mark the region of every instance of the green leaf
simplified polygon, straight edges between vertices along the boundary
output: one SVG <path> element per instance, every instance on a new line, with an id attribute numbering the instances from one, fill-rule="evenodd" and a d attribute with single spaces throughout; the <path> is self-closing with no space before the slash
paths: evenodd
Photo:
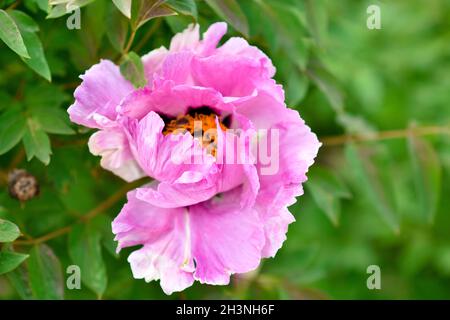
<path id="1" fill-rule="evenodd" d="M 433 260 L 436 267 L 441 273 L 449 277 L 450 273 L 450 248 L 449 246 L 445 246 L 436 250 L 436 252 L 435 256 Z"/>
<path id="2" fill-rule="evenodd" d="M 30 68 L 43 77 L 47 80 L 51 82 L 51 75 L 50 71 L 44 52 L 42 44 L 39 38 L 36 33 L 39 29 L 31 17 L 27 16 L 25 13 L 18 11 L 13 11 L 12 15 L 18 26 L 21 32 L 29 53 L 29 58 L 21 58 Z"/>
<path id="3" fill-rule="evenodd" d="M 30 284 L 32 291 L 34 297 L 38 299 L 53 300 L 58 300 L 63 299 L 64 293 L 64 287 L 63 276 L 60 262 L 53 252 L 51 248 L 44 244 L 42 245 L 38 245 L 33 248 L 30 253 L 30 257 L 28 261 L 28 267 Z"/>
<path id="4" fill-rule="evenodd" d="M 93 220 L 96 230 L 101 233 L 102 241 L 103 246 L 109 254 L 115 258 L 119 258 L 119 254 L 116 251 L 117 247 L 117 243 L 114 239 L 114 234 L 112 233 L 111 226 L 112 221 L 110 217 L 105 215 L 100 215 Z"/>
<path id="5" fill-rule="evenodd" d="M 106 27 L 107 25 L 106 34 L 112 45 L 117 52 L 122 52 L 125 46 L 126 41 L 129 27 L 129 23 L 127 19 L 121 14 L 111 6 L 108 9 L 108 14 L 106 18 Z"/>
<path id="6" fill-rule="evenodd" d="M 191 16 L 195 19 L 197 20 L 198 13 L 196 4 L 194 0 L 166 0 L 165 5 L 169 7 L 178 13 L 185 15 Z"/>
<path id="7" fill-rule="evenodd" d="M 144 72 L 144 67 L 141 58 L 137 54 L 133 52 L 129 52 L 125 57 L 123 62 L 120 66 L 120 70 L 123 76 L 128 80 L 136 87 L 142 87 L 146 85 L 147 81 Z"/>
<path id="8" fill-rule="evenodd" d="M 362 116 L 358 115 L 354 115 L 344 111 L 338 113 L 336 119 L 337 123 L 342 126 L 347 134 L 355 134 L 368 137 L 372 136 L 376 134 L 376 130 L 372 124 L 366 119 Z"/>
<path id="9" fill-rule="evenodd" d="M 5 153 L 12 149 L 16 145 L 18 144 L 24 135 L 26 130 L 26 122 L 24 117 L 20 110 L 16 108 L 9 110 L 0 116 L 0 155 Z"/>
<path id="10" fill-rule="evenodd" d="M 24 34 L 24 39 L 26 43 L 30 53 L 31 59 L 23 59 L 24 62 L 33 70 L 40 75 L 45 79 L 50 82 L 51 80 L 51 72 L 46 59 L 41 41 L 37 35 L 33 33 Z"/>
<path id="11" fill-rule="evenodd" d="M 107 283 L 107 277 L 106 268 L 103 261 L 101 250 L 101 235 L 100 231 L 96 229 L 94 224 L 92 222 L 85 225 L 81 224 L 75 226 L 69 236 L 69 254 L 74 264 L 78 265 L 81 270 L 81 279 L 83 283 L 100 297 L 101 297 L 106 289 Z"/>
<path id="12" fill-rule="evenodd" d="M 48 165 L 50 161 L 51 150 L 49 137 L 41 127 L 39 123 L 36 119 L 30 118 L 27 121 L 27 129 L 23 137 L 23 141 L 28 161 L 29 161 L 34 157 L 36 157 L 45 164 Z"/>
<path id="13" fill-rule="evenodd" d="M 73 11 L 74 8 L 80 8 L 94 1 L 95 0 L 49 0 L 49 3 L 51 6 L 48 12 L 47 19 L 56 18 L 60 17 Z"/>
<path id="14" fill-rule="evenodd" d="M 131 4 L 132 0 L 113 0 L 114 5 L 123 13 L 123 15 L 130 19 L 131 17 Z"/>
<path id="15" fill-rule="evenodd" d="M 1 112 L 8 107 L 9 109 L 10 105 L 15 105 L 14 101 L 10 95 L 3 91 L 0 91 L 0 101 L 2 101 L 2 103 L 0 103 L 0 112 Z"/>
<path id="16" fill-rule="evenodd" d="M 309 48 L 305 38 L 307 34 L 307 31 L 301 18 L 298 6 L 281 3 L 279 1 L 259 0 L 255 0 L 267 17 L 267 19 L 277 30 L 276 36 L 283 48 L 285 54 L 294 66 L 297 66 L 300 70 L 304 71 L 307 65 L 309 52 Z"/>
<path id="17" fill-rule="evenodd" d="M 23 261 L 29 257 L 29 255 L 12 252 L 2 251 L 4 252 L 0 252 L 0 275 L 3 274 L 7 273 L 13 270 L 19 266 Z"/>
<path id="18" fill-rule="evenodd" d="M 104 232 L 102 236 L 102 245 L 111 256 L 117 259 L 120 256 L 118 252 L 117 254 L 116 248 L 117 250 L 117 243 L 114 239 L 114 235 L 111 233 L 111 229 L 110 228 L 108 233 Z"/>
<path id="19" fill-rule="evenodd" d="M 18 26 L 20 30 L 23 30 L 29 32 L 37 32 L 39 31 L 39 27 L 35 21 L 29 16 L 21 11 L 15 10 L 14 10 L 10 12 L 13 19 L 14 19 Z"/>
<path id="20" fill-rule="evenodd" d="M 48 14 L 50 9 L 49 2 L 48 0 L 35 0 L 35 1 L 37 5 L 40 9 Z"/>
<path id="21" fill-rule="evenodd" d="M 162 6 L 167 0 L 143 0 L 139 1 L 133 1 L 131 8 L 131 20 L 132 24 L 136 30 L 150 20 L 157 17 L 168 16 L 177 14 L 176 12 L 167 6 Z"/>
<path id="22" fill-rule="evenodd" d="M 314 200 L 319 208 L 325 213 L 332 223 L 336 226 L 339 224 L 339 220 L 341 208 L 340 202 L 341 198 L 350 198 L 351 194 L 346 186 L 336 174 L 330 170 L 316 166 L 308 172 L 308 179 L 306 186 L 310 191 Z"/>
<path id="23" fill-rule="evenodd" d="M 20 235 L 20 231 L 18 227 L 13 223 L 9 221 L 1 219 L 0 220 L 0 243 L 5 242 L 11 242 L 18 238 Z"/>
<path id="24" fill-rule="evenodd" d="M 0 39 L 9 47 L 21 57 L 29 58 L 30 56 L 26 46 L 19 29 L 14 20 L 6 11 L 0 9 Z"/>
<path id="25" fill-rule="evenodd" d="M 7 273 L 6 276 L 21 298 L 25 300 L 32 300 L 33 296 L 29 280 L 28 272 L 24 263 L 17 268 L 11 272 Z"/>
<path id="26" fill-rule="evenodd" d="M 411 136 L 408 139 L 409 152 L 412 164 L 415 189 L 421 212 L 428 222 L 432 223 L 433 222 L 438 205 L 441 191 L 442 169 L 438 156 L 432 145 L 425 140 L 418 137 Z"/>
<path id="27" fill-rule="evenodd" d="M 284 57 L 279 57 L 277 67 L 277 69 L 281 77 L 282 75 L 281 81 L 284 85 L 286 96 L 286 100 L 288 105 L 292 107 L 298 104 L 305 96 L 308 91 L 309 85 L 309 79 L 301 70 L 297 69 L 292 70 L 292 65 L 291 61 L 283 58 Z"/>
<path id="28" fill-rule="evenodd" d="M 308 24 L 309 29 L 317 45 L 321 46 L 324 39 L 326 35 L 327 21 L 327 17 L 325 5 L 323 0 L 305 0 L 305 7 L 306 17 Z"/>
<path id="29" fill-rule="evenodd" d="M 171 16 L 165 17 L 163 18 L 168 25 L 172 33 L 177 33 L 181 32 L 187 28 L 192 22 L 192 19 L 188 16 L 176 15 L 178 16 Z"/>
<path id="30" fill-rule="evenodd" d="M 56 5 L 49 8 L 47 17 L 45 18 L 50 19 L 58 18 L 65 15 L 68 12 L 65 5 L 63 4 L 59 4 L 61 5 Z"/>
<path id="31" fill-rule="evenodd" d="M 57 109 L 62 103 L 67 101 L 71 97 L 61 90 L 60 87 L 47 83 L 39 83 L 31 86 L 27 86 L 24 95 L 25 105 L 30 108 L 49 108 L 48 113 L 51 110 Z"/>
<path id="32" fill-rule="evenodd" d="M 285 87 L 287 103 L 288 102 L 290 106 L 296 105 L 303 100 L 305 96 L 308 91 L 309 85 L 309 79 L 305 75 L 298 72 L 293 71 L 293 72 L 288 73 L 288 79 L 286 82 L 286 89 Z"/>
<path id="33" fill-rule="evenodd" d="M 244 13 L 236 0 L 205 0 L 206 3 L 222 18 L 226 21 L 238 31 L 246 37 L 250 36 L 249 35 L 249 27 L 247 19 Z"/>
<path id="34" fill-rule="evenodd" d="M 314 82 L 327 99 L 334 111 L 338 114 L 343 112 L 344 104 L 343 100 L 343 96 L 340 90 L 337 85 L 337 81 L 325 68 L 321 63 L 317 62 L 308 66 L 307 74 Z"/>
<path id="35" fill-rule="evenodd" d="M 39 124 L 39 125 L 45 132 L 53 134 L 59 134 L 68 135 L 76 133 L 70 126 L 67 112 L 60 109 L 48 108 L 42 108 L 35 108 L 31 110 L 33 117 Z"/>
<path id="36" fill-rule="evenodd" d="M 348 143 L 345 148 L 346 157 L 350 167 L 354 175 L 355 180 L 358 184 L 360 190 L 367 200 L 369 205 L 375 209 L 376 211 L 393 231 L 397 234 L 400 232 L 399 222 L 396 214 L 381 182 L 376 168 L 373 163 L 361 156 L 357 148 L 353 143 Z"/>
<path id="37" fill-rule="evenodd" d="M 84 9 L 83 26 L 79 31 L 79 35 L 85 48 L 85 49 L 80 51 L 82 52 L 88 50 L 87 55 L 96 60 L 91 62 L 96 62 L 102 42 L 103 37 L 106 32 L 106 25 L 105 23 L 107 11 L 106 10 L 107 1 L 95 1 Z M 92 32 L 93 29 L 96 32 Z"/>

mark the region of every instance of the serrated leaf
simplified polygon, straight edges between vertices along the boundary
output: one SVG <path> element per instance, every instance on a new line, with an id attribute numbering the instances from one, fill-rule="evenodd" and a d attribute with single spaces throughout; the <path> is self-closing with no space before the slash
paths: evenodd
<path id="1" fill-rule="evenodd" d="M 20 236 L 20 231 L 18 227 L 13 223 L 7 220 L 0 219 L 0 243 L 8 242 L 12 242 Z"/>
<path id="2" fill-rule="evenodd" d="M 13 270 L 18 267 L 21 263 L 29 257 L 29 256 L 25 254 L 15 253 L 17 252 L 2 251 L 4 252 L 0 252 L 0 275 L 3 274 L 7 273 Z"/>
<path id="3" fill-rule="evenodd" d="M 238 2 L 235 0 L 219 0 L 221 1 L 213 0 L 205 0 L 206 3 L 222 18 L 232 26 L 246 37 L 250 36 L 249 35 L 249 28 L 247 19 L 244 13 L 241 9 Z"/>
<path id="4" fill-rule="evenodd" d="M 133 84 L 137 88 L 145 86 L 147 82 L 144 71 L 144 67 L 141 58 L 137 54 L 133 52 L 129 52 L 124 58 L 124 62 L 120 66 L 120 70 L 123 76 Z"/>
<path id="5" fill-rule="evenodd" d="M 101 246 L 101 231 L 96 228 L 94 224 L 91 222 L 86 224 L 77 224 L 72 230 L 69 236 L 69 254 L 74 264 L 78 265 L 81 270 L 81 279 L 83 283 L 100 297 L 101 297 L 106 289 L 107 283 L 107 277 L 106 268 L 102 257 Z"/>
<path id="6" fill-rule="evenodd" d="M 5 153 L 12 149 L 14 146 L 18 144 L 24 135 L 26 130 L 26 122 L 24 117 L 20 110 L 14 109 L 9 110 L 0 116 L 0 155 Z"/>
<path id="7" fill-rule="evenodd" d="M 38 299 L 53 300 L 58 300 L 63 299 L 64 293 L 64 285 L 61 265 L 59 260 L 55 255 L 51 248 L 44 244 L 35 246 L 32 248 L 28 262 L 28 267 L 30 284 L 32 291 L 34 297 Z"/>
<path id="8" fill-rule="evenodd" d="M 143 0 L 139 1 L 133 1 L 131 8 L 131 20 L 132 24 L 136 30 L 150 20 L 157 17 L 168 16 L 177 14 L 176 12 L 169 7 L 163 5 L 166 0 Z"/>
<path id="9" fill-rule="evenodd" d="M 27 121 L 27 128 L 25 133 L 23 137 L 23 141 L 28 161 L 29 161 L 34 157 L 36 157 L 45 164 L 47 165 L 50 161 L 51 150 L 49 137 L 45 131 L 41 127 L 37 120 L 30 117 Z"/>
<path id="10" fill-rule="evenodd" d="M 368 202 L 394 232 L 398 234 L 400 231 L 398 218 L 390 202 L 389 201 L 381 182 L 378 176 L 376 167 L 367 159 L 363 159 L 357 148 L 352 142 L 346 145 L 345 150 L 346 158 L 358 184 L 360 190 L 364 195 Z"/>
<path id="11" fill-rule="evenodd" d="M 21 57 L 29 58 L 30 56 L 18 26 L 12 17 L 4 10 L 0 10 L 0 39 L 9 47 Z"/>
<path id="12" fill-rule="evenodd" d="M 123 15 L 130 19 L 131 17 L 131 0 L 113 0 L 114 5 L 118 8 Z"/>
<path id="13" fill-rule="evenodd" d="M 314 200 L 319 208 L 323 211 L 334 225 L 338 226 L 341 208 L 341 203 L 340 205 L 341 198 L 350 198 L 351 196 L 350 192 L 341 179 L 340 179 L 330 170 L 318 167 L 315 167 L 308 172 L 308 179 L 306 186 L 310 191 Z"/>
<path id="14" fill-rule="evenodd" d="M 413 173 L 416 195 L 420 206 L 420 210 L 428 222 L 432 223 L 438 206 L 441 190 L 442 170 L 438 155 L 431 144 L 425 140 L 419 137 L 414 137 L 412 136 L 408 138 L 408 147 L 413 169 Z"/>

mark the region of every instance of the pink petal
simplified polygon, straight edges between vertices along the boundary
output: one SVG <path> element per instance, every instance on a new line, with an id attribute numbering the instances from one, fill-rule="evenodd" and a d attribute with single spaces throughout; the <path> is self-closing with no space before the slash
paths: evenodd
<path id="1" fill-rule="evenodd" d="M 180 291 L 192 285 L 194 281 L 192 274 L 194 266 L 191 254 L 191 247 L 190 230 L 187 226 L 189 217 L 187 209 L 179 208 L 170 210 L 157 208 L 135 198 L 134 192 L 129 192 L 128 201 L 117 218 L 112 222 L 113 230 L 119 243 L 119 248 L 140 244 L 144 244 L 143 248 L 133 252 L 128 259 L 135 279 L 143 279 L 147 282 L 160 279 L 161 287 L 166 294 L 170 294 L 175 291 Z"/>
<path id="2" fill-rule="evenodd" d="M 162 65 L 162 69 L 160 73 L 160 78 L 163 80 L 171 80 L 175 84 L 192 84 L 192 80 L 190 80 L 191 68 L 191 62 L 193 57 L 193 53 L 188 51 L 178 52 L 169 54 L 164 61 Z M 155 81 L 155 86 L 159 85 Z"/>
<path id="3" fill-rule="evenodd" d="M 303 193 L 302 183 L 306 181 L 306 175 L 308 168 L 312 165 L 321 145 L 316 136 L 300 117 L 297 111 L 287 108 L 280 98 L 280 93 L 277 86 L 269 85 L 259 90 L 255 96 L 233 101 L 238 113 L 248 118 L 256 128 L 268 130 L 264 134 L 269 137 L 267 141 L 271 140 L 272 132 L 276 130 L 278 138 L 278 146 L 271 155 L 273 160 L 278 162 L 277 169 L 272 172 L 264 171 L 268 166 L 261 163 L 261 155 L 258 155 L 258 170 L 260 189 L 256 201 L 256 207 L 264 224 L 266 242 L 263 252 L 264 257 L 274 256 L 283 243 L 288 225 L 295 220 L 286 208 L 295 203 L 297 197 Z"/>
<path id="4" fill-rule="evenodd" d="M 152 111 L 139 121 L 135 119 L 124 124 L 130 140 L 133 142 L 131 147 L 139 164 L 148 175 L 160 181 L 168 181 L 172 182 L 178 179 L 183 172 L 188 171 L 197 171 L 206 174 L 209 172 L 214 161 L 213 156 L 208 156 L 197 140 L 192 137 L 189 133 L 164 136 L 162 132 L 165 124 L 159 115 Z M 194 161 L 198 158 L 198 162 Z"/>
<path id="5" fill-rule="evenodd" d="M 144 66 L 144 72 L 147 80 L 148 86 L 152 86 L 154 78 L 154 74 L 160 71 L 163 63 L 169 52 L 163 45 L 160 48 L 152 50 L 152 51 L 142 57 L 142 61 Z"/>
<path id="6" fill-rule="evenodd" d="M 256 202 L 258 204 L 257 208 L 265 225 L 266 243 L 263 253 L 263 257 L 273 256 L 280 247 L 285 239 L 288 224 L 294 221 L 293 217 L 287 212 L 287 207 L 296 202 L 296 197 L 300 196 L 303 192 L 302 183 L 306 181 L 306 173 L 312 164 L 320 146 L 316 136 L 314 135 L 297 114 L 297 118 L 289 122 L 284 122 L 274 125 L 271 130 L 279 130 L 280 141 L 279 160 L 279 169 L 276 173 L 267 175 L 260 174 L 260 183 L 261 187 Z M 260 173 L 261 168 L 258 168 Z"/>
<path id="7" fill-rule="evenodd" d="M 216 48 L 218 44 L 222 37 L 226 34 L 227 30 L 227 24 L 223 22 L 218 22 L 213 24 L 212 24 L 204 34 L 203 39 L 201 43 L 202 48 L 201 53 L 206 56 L 207 55 L 211 54 Z"/>
<path id="8" fill-rule="evenodd" d="M 170 45 L 170 52 L 176 52 L 184 50 L 194 50 L 199 43 L 199 24 L 190 24 L 184 31 L 175 35 L 172 39 Z"/>
<path id="9" fill-rule="evenodd" d="M 279 249 L 281 248 L 283 243 L 286 239 L 286 234 L 288 230 L 288 225 L 296 220 L 294 217 L 285 206 L 277 211 L 274 210 L 270 211 L 263 208 L 258 208 L 262 216 L 261 218 L 263 222 L 266 239 L 264 247 L 262 251 L 262 257 L 266 258 L 270 257 L 274 257 Z"/>
<path id="10" fill-rule="evenodd" d="M 151 96 L 152 90 L 148 87 L 143 87 L 145 88 L 138 89 L 132 92 L 123 99 L 117 108 L 117 112 L 122 115 L 135 119 L 140 119 L 150 112 L 155 110 L 151 107 L 152 100 Z"/>
<path id="11" fill-rule="evenodd" d="M 194 281 L 193 274 L 178 268 L 183 262 L 179 246 L 182 244 L 176 235 L 177 231 L 173 232 L 156 242 L 145 246 L 141 249 L 131 253 L 128 259 L 135 279 L 143 279 L 147 282 L 159 279 L 161 287 L 167 295 L 184 290 L 192 285 Z"/>
<path id="12" fill-rule="evenodd" d="M 251 95 L 257 86 L 259 81 L 264 80 L 266 71 L 259 62 L 249 57 L 243 57 L 236 55 L 213 55 L 206 57 L 195 57 L 192 61 L 191 65 L 192 71 L 192 77 L 196 85 L 213 88 L 219 92 L 224 96 L 242 96 Z"/>
<path id="13" fill-rule="evenodd" d="M 139 199 L 160 207 L 171 208 L 191 205 L 209 199 L 218 192 L 216 180 L 217 173 L 214 157 L 206 154 L 206 150 L 202 148 L 197 140 L 192 137 L 189 133 L 165 136 L 161 133 L 165 124 L 160 117 L 152 111 L 140 121 L 134 120 L 134 126 L 128 125 L 130 139 L 134 141 L 133 150 L 140 165 L 147 174 L 158 181 L 149 186 L 138 189 L 136 195 Z"/>
<path id="14" fill-rule="evenodd" d="M 76 89 L 74 94 L 76 101 L 68 110 L 71 121 L 92 128 L 103 128 L 107 126 L 111 126 L 110 122 L 114 122 L 117 116 L 116 109 L 122 98 L 133 90 L 133 85 L 123 78 L 118 67 L 108 60 L 102 60 L 91 68 L 83 75 L 79 77 L 84 80 L 81 85 Z"/>
<path id="15" fill-rule="evenodd" d="M 118 112 L 131 118 L 140 119 L 152 111 L 171 117 L 175 117 L 179 115 L 183 115 L 187 112 L 189 108 L 193 108 L 205 106 L 209 106 L 218 110 L 229 111 L 230 106 L 224 103 L 221 94 L 213 89 L 188 85 L 174 85 L 173 81 L 166 81 L 153 90 L 147 88 L 143 88 L 135 91 L 128 95 L 121 103 L 118 108 Z"/>
<path id="16" fill-rule="evenodd" d="M 101 162 L 100 161 L 102 167 L 112 172 L 126 181 L 129 182 L 139 179 L 145 175 L 135 160 L 130 150 L 127 138 L 122 129 L 116 127 L 98 131 L 90 137 L 88 145 L 91 153 L 102 157 Z"/>
<path id="17" fill-rule="evenodd" d="M 232 55 L 250 58 L 254 60 L 259 62 L 266 72 L 264 77 L 271 78 L 275 75 L 275 69 L 270 58 L 259 49 L 257 47 L 249 45 L 247 41 L 243 38 L 237 37 L 232 37 L 227 41 L 220 47 L 218 48 L 216 53 L 219 55 Z"/>
<path id="18" fill-rule="evenodd" d="M 162 288 L 167 294 L 184 289 L 193 283 L 194 278 L 202 283 L 217 284 L 227 284 L 231 274 L 251 271 L 259 265 L 261 257 L 260 253 L 264 245 L 264 234 L 261 222 L 256 211 L 252 209 L 242 210 L 234 199 L 241 190 L 237 189 L 203 203 L 186 208 L 162 209 L 137 199 L 134 192 L 128 193 L 128 201 L 117 218 L 113 222 L 113 230 L 119 243 L 119 248 L 143 244 L 143 248 L 130 254 L 129 261 L 135 278 L 143 278 L 147 281 L 160 279 Z"/>
<path id="19" fill-rule="evenodd" d="M 250 145 L 250 141 L 254 138 L 255 132 L 252 130 L 236 132 L 228 131 L 223 131 L 217 122 L 216 128 L 218 128 L 217 151 L 216 157 L 218 162 L 218 170 L 220 173 L 219 187 L 218 188 L 219 192 L 225 192 L 242 185 L 242 192 L 240 196 L 240 203 L 241 207 L 249 207 L 253 206 L 255 200 L 259 189 L 259 180 L 252 152 Z"/>
<path id="20" fill-rule="evenodd" d="M 159 182 L 154 184 L 150 187 L 138 188 L 137 198 L 159 207 L 170 208 L 193 205 L 208 200 L 218 193 L 229 191 L 243 184 L 244 186 L 240 202 L 242 206 L 249 206 L 253 205 L 258 191 L 259 185 L 256 168 L 250 161 L 250 155 L 245 154 L 251 150 L 248 146 L 250 139 L 243 139 L 244 132 L 238 137 L 219 130 L 217 144 L 217 159 L 207 153 L 190 134 L 162 137 L 160 132 L 163 125 L 159 119 L 159 125 L 152 125 L 156 114 L 150 114 L 140 121 L 136 149 L 141 166 L 151 176 L 155 177 Z M 241 146 L 235 151 L 236 144 Z"/>
<path id="21" fill-rule="evenodd" d="M 161 182 L 154 188 L 150 187 L 142 188 L 138 188 L 136 195 L 137 198 L 150 204 L 164 208 L 173 208 L 189 206 L 208 200 L 218 193 L 218 190 L 215 181 L 211 181 L 206 177 L 202 177 L 202 180 L 197 182 L 183 183 L 177 183 Z"/>
<path id="22" fill-rule="evenodd" d="M 215 198 L 210 201 L 191 207 L 189 216 L 192 228 L 192 251 L 196 266 L 194 278 L 202 283 L 225 285 L 229 283 L 230 275 L 236 273 L 243 273 L 255 269 L 259 265 L 261 257 L 261 250 L 265 241 L 261 222 L 256 211 L 252 209 L 242 210 L 238 203 L 234 200 L 239 190 L 223 194 L 221 198 Z"/>

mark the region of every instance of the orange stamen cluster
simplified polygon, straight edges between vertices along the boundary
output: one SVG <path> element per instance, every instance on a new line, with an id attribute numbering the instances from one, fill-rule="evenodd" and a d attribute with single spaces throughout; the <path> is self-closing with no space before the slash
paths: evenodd
<path id="1" fill-rule="evenodd" d="M 163 130 L 163 134 L 166 135 L 173 133 L 177 134 L 181 133 L 182 134 L 189 132 L 195 137 L 202 137 L 202 146 L 211 154 L 215 156 L 217 147 L 217 138 L 216 115 L 213 113 L 209 114 L 195 113 L 193 115 L 189 114 L 177 116 L 178 117 L 167 122 Z M 223 123 L 219 121 L 219 125 L 224 132 L 228 128 Z"/>

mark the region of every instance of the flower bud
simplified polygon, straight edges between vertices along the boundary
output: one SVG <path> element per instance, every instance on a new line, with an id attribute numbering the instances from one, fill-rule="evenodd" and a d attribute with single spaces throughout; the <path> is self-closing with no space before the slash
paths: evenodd
<path id="1" fill-rule="evenodd" d="M 22 169 L 14 169 L 8 176 L 8 183 L 9 193 L 11 197 L 17 199 L 22 202 L 27 201 L 33 198 L 39 194 L 39 184 L 36 178 L 32 175 Z"/>

